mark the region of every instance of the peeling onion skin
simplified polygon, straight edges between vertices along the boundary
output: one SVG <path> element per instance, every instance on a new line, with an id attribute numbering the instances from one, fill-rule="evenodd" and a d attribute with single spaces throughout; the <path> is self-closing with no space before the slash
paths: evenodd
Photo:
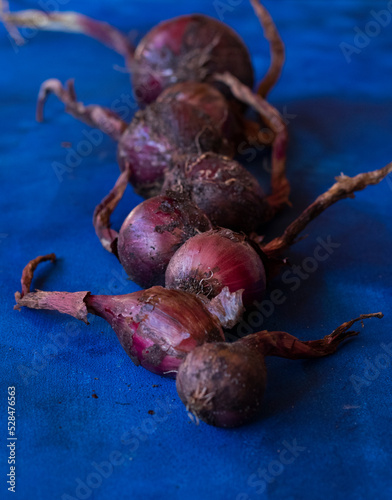
<path id="1" fill-rule="evenodd" d="M 184 293 L 174 293 L 161 287 L 153 287 L 149 289 L 122 296 L 103 296 L 91 295 L 86 298 L 86 304 L 89 312 L 98 315 L 107 321 L 114 330 L 124 350 L 136 365 L 140 365 L 154 373 L 175 378 L 179 366 L 185 358 L 185 354 L 204 342 L 211 342 L 223 339 L 223 331 L 217 319 L 209 313 L 197 297 Z"/>
<path id="2" fill-rule="evenodd" d="M 186 240 L 200 232 L 212 229 L 212 225 L 204 213 L 188 200 L 180 195 L 167 193 L 144 201 L 132 210 L 125 220 L 119 232 L 117 244 L 117 254 L 122 265 L 129 277 L 141 287 L 146 288 L 155 285 L 164 285 L 166 268 L 170 260 L 176 251 Z"/>
<path id="3" fill-rule="evenodd" d="M 174 254 L 167 267 L 165 277 L 165 284 L 166 288 L 183 290 L 196 294 L 200 293 L 210 298 L 220 293 L 223 288 L 227 286 L 231 293 L 243 289 L 243 303 L 245 308 L 250 307 L 255 300 L 261 300 L 265 292 L 266 286 L 266 272 L 260 255 L 247 240 L 245 236 L 226 229 L 220 229 L 206 232 L 188 239 Z"/>
<path id="4" fill-rule="evenodd" d="M 271 217 L 272 211 L 266 201 L 265 195 L 256 178 L 238 162 L 222 155 L 207 152 L 195 159 L 190 158 L 185 165 L 178 165 L 167 173 L 163 188 L 187 193 L 191 199 L 200 209 L 204 211 L 214 225 L 238 231 L 242 231 L 248 234 L 256 230 Z"/>
<path id="5" fill-rule="evenodd" d="M 359 333 L 350 329 L 355 322 L 374 317 L 383 318 L 382 312 L 362 315 L 341 325 L 330 334 L 319 340 L 303 341 L 285 332 L 273 332 L 263 331 L 249 335 L 233 343 L 220 342 L 212 344 L 205 344 L 196 348 L 188 354 L 178 371 L 176 382 L 177 391 L 187 410 L 197 418 L 211 425 L 222 427 L 236 427 L 247 423 L 255 417 L 261 408 L 267 377 L 264 356 L 276 356 L 288 359 L 310 359 L 322 357 L 335 353 L 339 345 L 348 338 Z"/>
<path id="6" fill-rule="evenodd" d="M 197 14 L 191 14 L 164 21 L 155 26 L 139 43 L 135 51 L 131 77 L 136 96 L 141 106 L 154 102 L 164 89 L 174 84 L 187 81 L 204 82 L 211 82 L 227 95 L 232 96 L 225 87 L 214 81 L 212 75 L 217 72 L 226 71 L 232 73 L 242 82 L 250 88 L 254 86 L 254 75 L 249 53 L 243 41 L 230 27 L 208 16 Z"/>
<path id="7" fill-rule="evenodd" d="M 70 315 L 87 323 L 88 313 L 100 316 L 108 322 L 115 332 L 123 348 L 136 365 L 140 365 L 154 373 L 175 377 L 179 366 L 188 352 L 205 342 L 224 341 L 223 328 L 231 328 L 240 320 L 243 310 L 241 296 L 243 291 L 232 294 L 226 289 L 218 296 L 211 301 L 202 296 L 197 297 L 188 293 L 156 286 L 149 289 L 122 295 L 93 295 L 89 292 L 50 292 L 42 291 L 30 292 L 31 281 L 37 265 L 48 260 L 55 260 L 54 254 L 38 257 L 27 264 L 22 275 L 22 291 L 15 294 L 16 303 L 15 310 L 24 306 L 33 309 L 49 309 Z"/>
<path id="8" fill-rule="evenodd" d="M 132 121 L 120 138 L 118 145 L 117 156 L 121 171 L 129 170 L 129 180 L 137 193 L 146 198 L 159 194 L 162 188 L 165 172 L 173 167 L 179 162 L 184 162 L 189 155 L 193 155 L 208 151 L 223 153 L 229 153 L 228 144 L 207 114 L 191 105 L 180 101 L 154 103 L 136 113 Z"/>

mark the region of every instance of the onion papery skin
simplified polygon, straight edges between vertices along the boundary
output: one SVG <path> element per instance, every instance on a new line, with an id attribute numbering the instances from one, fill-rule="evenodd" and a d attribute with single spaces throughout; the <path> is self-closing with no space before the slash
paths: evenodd
<path id="1" fill-rule="evenodd" d="M 165 276 L 165 283 L 167 288 L 183 290 L 197 294 L 201 293 L 210 299 L 220 293 L 223 288 L 227 286 L 230 292 L 234 292 L 243 289 L 243 303 L 245 308 L 249 307 L 257 300 L 262 299 L 266 288 L 266 275 L 264 266 L 258 253 L 247 241 L 245 236 L 226 229 L 208 231 L 191 238 L 184 243 L 173 256 L 168 265 Z"/>

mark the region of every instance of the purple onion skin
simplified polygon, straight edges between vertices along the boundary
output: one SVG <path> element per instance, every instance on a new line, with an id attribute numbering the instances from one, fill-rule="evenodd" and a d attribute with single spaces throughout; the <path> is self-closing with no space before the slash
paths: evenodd
<path id="1" fill-rule="evenodd" d="M 185 102 L 201 110 L 209 116 L 216 127 L 228 141 L 231 148 L 231 152 L 234 156 L 236 149 L 236 145 L 240 143 L 244 138 L 242 122 L 243 118 L 237 107 L 233 102 L 229 102 L 221 92 L 211 85 L 206 83 L 194 82 L 189 81 L 175 84 L 165 89 L 158 98 L 156 102 L 163 102 L 173 100 Z"/>
<path id="2" fill-rule="evenodd" d="M 162 22 L 155 27 L 141 40 L 136 49 L 132 66 L 132 83 L 135 90 L 135 94 L 141 106 L 154 102 L 164 89 L 176 83 L 188 81 L 201 82 L 211 82 L 230 97 L 226 87 L 214 81 L 213 74 L 227 71 L 233 74 L 244 84 L 252 89 L 254 82 L 253 69 L 248 51 L 243 41 L 230 27 L 208 16 L 196 14 L 182 16 Z"/>
<path id="3" fill-rule="evenodd" d="M 163 188 L 187 193 L 191 199 L 200 209 L 204 211 L 214 225 L 238 231 L 242 231 L 248 234 L 256 230 L 269 218 L 270 209 L 265 199 L 264 193 L 255 177 L 236 161 L 221 155 L 210 153 L 206 153 L 193 160 L 189 160 L 185 165 L 179 165 L 167 173 Z"/>
<path id="4" fill-rule="evenodd" d="M 188 239 L 177 251 L 173 256 L 168 265 L 165 276 L 165 284 L 167 288 L 182 290 L 197 294 L 201 293 L 210 298 L 215 297 L 226 286 L 232 293 L 243 289 L 243 303 L 245 308 L 249 307 L 257 300 L 261 300 L 265 292 L 266 286 L 266 272 L 261 258 L 254 248 L 248 243 L 245 236 L 226 229 L 219 229 L 206 232 Z"/>
<path id="5" fill-rule="evenodd" d="M 130 174 L 129 180 L 137 193 L 147 198 L 159 194 L 163 183 L 165 172 L 170 169 L 179 162 L 182 163 L 189 155 L 193 155 L 208 151 L 228 153 L 228 144 L 209 116 L 202 111 L 185 102 L 177 101 L 153 103 L 145 109 L 137 112 L 132 121 L 121 137 L 118 145 L 117 156 L 121 171 L 128 170 Z"/>
<path id="6" fill-rule="evenodd" d="M 91 295 L 85 298 L 88 311 L 105 319 L 115 331 L 120 342 L 125 351 L 138 366 L 139 364 L 151 372 L 175 378 L 179 366 L 188 352 L 204 342 L 212 342 L 224 339 L 223 331 L 216 317 L 212 316 L 197 297 L 181 292 L 177 292 L 160 287 L 152 287 L 150 289 L 126 295 L 114 296 L 103 296 Z"/>
<path id="7" fill-rule="evenodd" d="M 131 211 L 125 220 L 120 230 L 117 245 L 117 252 L 120 262 L 131 279 L 143 288 L 147 288 L 154 285 L 164 285 L 166 268 L 170 260 L 176 251 L 186 240 L 200 232 L 212 229 L 212 225 L 203 212 L 186 199 L 175 194 L 167 194 L 154 197 L 144 201 Z"/>

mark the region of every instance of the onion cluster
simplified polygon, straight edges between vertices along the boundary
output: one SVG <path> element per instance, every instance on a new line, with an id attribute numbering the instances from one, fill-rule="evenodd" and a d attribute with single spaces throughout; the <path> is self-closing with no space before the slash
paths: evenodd
<path id="1" fill-rule="evenodd" d="M 35 29 L 81 33 L 99 40 L 123 56 L 130 72 L 135 96 L 144 112 L 139 110 L 129 127 L 113 110 L 94 105 L 86 106 L 77 101 L 72 81 L 65 89 L 57 80 L 51 79 L 42 84 L 36 116 L 41 120 L 43 116 L 43 104 L 50 93 L 55 93 L 66 106 L 68 112 L 92 126 L 99 128 L 119 142 L 118 155 L 121 171 L 129 170 L 129 180 L 139 194 L 147 197 L 159 194 L 165 171 L 170 169 L 178 153 L 181 159 L 176 158 L 177 162 L 184 161 L 188 155 L 210 151 L 233 156 L 244 139 L 264 141 L 265 137 L 260 133 L 260 125 L 246 119 L 243 112 L 249 104 L 259 112 L 262 119 L 275 133 L 276 111 L 273 107 L 254 106 L 247 96 L 254 84 L 254 75 L 249 53 L 243 41 L 229 26 L 208 16 L 197 14 L 180 16 L 160 23 L 144 36 L 137 47 L 133 47 L 128 38 L 114 27 L 75 12 L 47 12 L 34 10 L 8 12 L 4 4 L 2 17 L 12 36 L 17 37 L 17 26 L 29 26 Z M 269 13 L 257 0 L 250 1 L 270 46 L 271 64 L 258 89 L 259 98 L 263 100 L 279 78 L 284 60 L 284 45 Z M 239 84 L 234 86 L 218 76 L 229 73 Z M 288 191 L 284 193 L 283 204 L 287 202 Z M 284 125 L 283 119 L 278 116 L 277 121 Z M 277 189 L 273 182 L 273 192 Z"/>
<path id="2" fill-rule="evenodd" d="M 331 204 L 381 180 L 392 170 L 392 164 L 376 171 L 350 178 L 342 176 L 328 191 L 319 197 L 278 237 L 266 244 L 254 233 L 288 203 L 290 186 L 286 176 L 287 127 L 279 112 L 264 99 L 279 77 L 284 58 L 284 48 L 272 19 L 258 0 L 250 0 L 271 47 L 271 66 L 254 94 L 254 76 L 249 54 L 243 42 L 231 28 L 207 16 L 195 14 L 178 17 L 161 23 L 150 31 L 134 49 L 125 35 L 111 26 L 76 13 L 50 13 L 31 11 L 2 14 L 9 26 L 33 26 L 37 29 L 74 31 L 94 37 L 123 55 L 130 72 L 135 94 L 141 108 L 128 125 L 112 110 L 96 105 L 86 106 L 77 99 L 72 80 L 64 86 L 56 79 L 47 80 L 40 88 L 36 117 L 42 121 L 44 104 L 49 94 L 53 93 L 64 103 L 68 112 L 89 125 L 100 128 L 117 142 L 117 155 L 121 173 L 114 187 L 96 208 L 93 219 L 95 230 L 103 246 L 116 255 L 129 276 L 145 290 L 123 295 L 94 295 L 89 292 L 30 292 L 34 271 L 41 262 L 55 259 L 54 253 L 38 257 L 27 264 L 22 275 L 22 291 L 15 294 L 17 310 L 22 307 L 56 310 L 87 322 L 88 313 L 102 317 L 111 325 L 124 349 L 134 362 L 157 374 L 175 377 L 179 396 L 191 414 L 213 425 L 231 427 L 245 424 L 259 412 L 266 383 L 265 356 L 272 355 L 293 359 L 314 358 L 334 353 L 340 342 L 357 333 L 349 330 L 356 321 L 372 317 L 382 317 L 381 313 L 364 315 L 344 324 L 322 339 L 304 342 L 284 332 L 258 332 L 230 344 L 225 342 L 224 329 L 237 325 L 245 309 L 263 297 L 270 277 L 284 263 L 280 254 L 293 243 L 309 222 Z M 234 159 L 238 145 L 249 138 L 250 130 L 261 143 L 266 138 L 260 132 L 261 120 L 272 130 L 271 161 L 271 193 L 266 195 L 253 175 Z M 118 232 L 110 227 L 110 217 L 129 183 L 146 199 L 131 211 Z M 244 115 L 248 105 L 259 113 L 259 123 L 250 122 Z"/>

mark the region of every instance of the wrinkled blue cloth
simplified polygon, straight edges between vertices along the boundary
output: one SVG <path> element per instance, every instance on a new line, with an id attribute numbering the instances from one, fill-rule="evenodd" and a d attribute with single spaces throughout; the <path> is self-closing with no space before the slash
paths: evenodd
<path id="1" fill-rule="evenodd" d="M 391 177 L 326 210 L 306 231 L 307 236 L 287 253 L 297 268 L 271 284 L 265 300 L 275 288 L 282 291 L 280 304 L 264 303 L 264 315 L 258 317 L 258 328 L 285 330 L 303 339 L 321 338 L 341 323 L 363 313 L 383 311 L 385 318 L 368 320 L 358 336 L 329 358 L 313 361 L 268 360 L 268 385 L 260 418 L 252 424 L 230 431 L 192 423 L 178 398 L 174 382 L 135 367 L 123 351 L 110 327 L 101 319 L 92 319 L 90 326 L 53 312 L 27 310 L 13 311 L 13 293 L 20 288 L 20 275 L 27 261 L 40 254 L 55 252 L 59 261 L 40 265 L 34 284 L 35 288 L 66 291 L 90 290 L 96 293 L 128 293 L 138 288 L 125 277 L 117 260 L 101 248 L 91 224 L 93 209 L 113 185 L 118 174 L 114 143 L 108 138 L 91 135 L 91 129 L 69 117 L 55 98 L 48 99 L 45 124 L 35 123 L 35 102 L 40 83 L 47 78 L 75 79 L 78 96 L 83 102 L 112 106 L 131 97 L 130 83 L 122 58 L 95 41 L 82 36 L 21 30 L 27 44 L 16 48 L 1 27 L 0 211 L 1 349 L 1 498 L 36 499 L 124 499 L 309 500 L 384 500 L 392 498 L 391 454 L 392 312 L 391 302 L 392 204 L 392 181 Z M 382 167 L 392 159 L 392 60 L 391 1 L 268 0 L 267 4 L 286 44 L 287 58 L 283 74 L 269 98 L 289 123 L 290 140 L 288 164 L 293 206 L 265 228 L 269 237 L 279 234 L 314 198 L 329 187 L 340 172 L 350 175 Z M 56 2 L 60 10 L 77 10 L 117 26 L 137 40 L 161 19 L 198 11 L 224 20 L 241 34 L 251 51 L 258 81 L 269 66 L 269 50 L 248 1 L 103 1 L 72 0 Z M 16 494 L 7 491 L 10 449 L 7 439 L 7 387 L 16 386 Z M 129 188 L 112 220 L 117 229 L 130 209 L 141 200 Z M 261 155 L 250 163 L 251 153 L 242 159 L 267 187 L 269 176 Z M 13 9 L 45 6 L 47 2 L 23 1 L 10 5 Z M 330 245 L 328 254 L 316 250 L 320 244 Z"/>

